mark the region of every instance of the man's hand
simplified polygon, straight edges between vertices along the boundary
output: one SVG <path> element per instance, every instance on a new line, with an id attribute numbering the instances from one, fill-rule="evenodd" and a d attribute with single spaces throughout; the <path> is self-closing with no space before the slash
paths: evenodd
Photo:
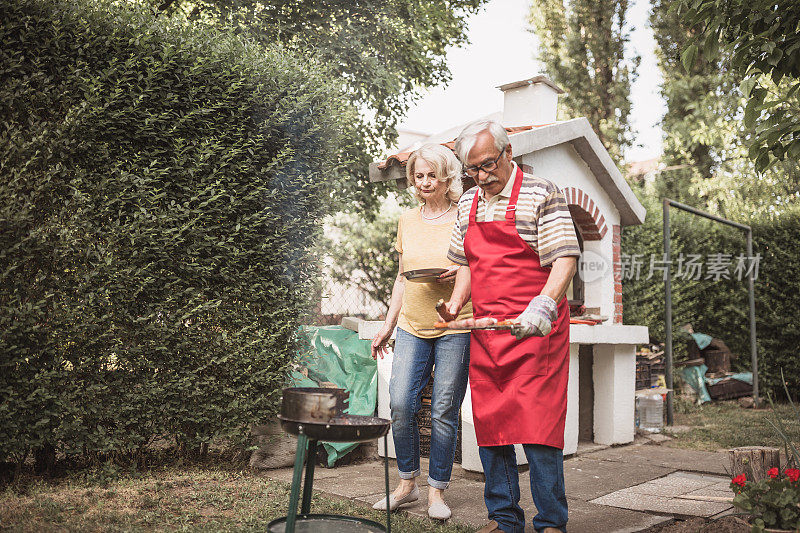
<path id="1" fill-rule="evenodd" d="M 525 310 L 517 319 L 519 325 L 512 327 L 511 331 L 518 340 L 532 336 L 545 336 L 551 332 L 553 322 L 557 319 L 557 304 L 553 299 L 545 295 L 541 294 L 533 298 Z"/>

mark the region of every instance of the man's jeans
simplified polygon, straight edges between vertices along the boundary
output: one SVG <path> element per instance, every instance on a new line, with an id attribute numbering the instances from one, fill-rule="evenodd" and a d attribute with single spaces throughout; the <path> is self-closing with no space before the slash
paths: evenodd
<path id="1" fill-rule="evenodd" d="M 484 496 L 489 518 L 496 521 L 504 533 L 523 533 L 525 529 L 524 510 L 519 506 L 520 490 L 515 451 L 512 445 L 505 446 L 479 447 L 479 453 L 486 478 Z M 563 453 L 560 449 L 543 445 L 525 444 L 523 447 L 528 460 L 532 495 L 538 513 L 533 520 L 533 527 L 537 532 L 546 527 L 551 527 L 566 531 L 568 512 L 565 491 L 563 467 Z"/>
<path id="2" fill-rule="evenodd" d="M 428 484 L 434 488 L 446 489 L 450 481 L 456 445 L 459 412 L 466 390 L 469 361 L 469 333 L 449 334 L 431 339 L 420 338 L 398 328 L 396 337 L 389 390 L 393 437 L 400 479 L 411 479 L 420 475 L 420 455 L 419 432 L 416 415 L 421 405 L 421 393 L 428 381 L 432 369 L 435 365 L 431 410 L 432 422 Z"/>

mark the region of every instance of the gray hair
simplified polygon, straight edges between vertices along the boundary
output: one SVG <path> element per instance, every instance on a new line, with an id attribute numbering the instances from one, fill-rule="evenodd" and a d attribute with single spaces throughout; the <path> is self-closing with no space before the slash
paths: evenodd
<path id="1" fill-rule="evenodd" d="M 412 193 L 418 201 L 424 202 L 415 187 L 413 187 L 416 160 L 421 159 L 427 162 L 433 169 L 437 180 L 448 184 L 446 196 L 451 202 L 457 202 L 463 191 L 463 184 L 461 178 L 462 165 L 450 149 L 440 144 L 430 143 L 422 146 L 411 154 L 406 164 L 406 175 L 408 182 L 412 187 Z"/>
<path id="2" fill-rule="evenodd" d="M 484 131 L 488 131 L 493 137 L 496 150 L 503 152 L 510 143 L 510 140 L 504 127 L 496 121 L 483 119 L 468 124 L 461 132 L 455 142 L 455 152 L 459 159 L 465 164 L 470 151 L 474 146 L 478 135 Z"/>

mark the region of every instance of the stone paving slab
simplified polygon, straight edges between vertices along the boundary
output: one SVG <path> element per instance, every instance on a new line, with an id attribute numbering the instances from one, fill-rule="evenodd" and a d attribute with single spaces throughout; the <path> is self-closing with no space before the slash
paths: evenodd
<path id="1" fill-rule="evenodd" d="M 733 498 L 734 494 L 730 487 L 729 481 L 724 483 L 716 484 L 687 493 L 687 495 L 700 497 L 704 496 L 725 497 Z"/>
<path id="2" fill-rule="evenodd" d="M 731 493 L 725 478 L 681 472 L 676 472 L 667 476 L 617 491 L 595 499 L 591 503 L 614 506 L 633 510 L 655 512 L 675 515 L 708 517 L 722 513 L 731 508 L 730 503 L 719 501 L 719 498 L 729 497 Z M 697 498 L 709 498 L 705 502 Z"/>
<path id="3" fill-rule="evenodd" d="M 678 470 L 693 472 L 702 472 L 723 475 L 727 474 L 725 469 L 729 463 L 727 452 L 709 452 L 694 450 L 689 450 L 649 444 L 636 444 L 628 446 L 616 447 L 586 454 L 583 458 L 628 463 L 643 463 L 670 469 L 674 471 Z"/>
<path id="4" fill-rule="evenodd" d="M 638 493 L 630 489 L 624 489 L 593 500 L 588 503 L 618 507 L 626 509 L 679 516 L 688 516 L 711 517 L 727 510 L 732 506 L 726 503 L 691 500 Z"/>
<path id="5" fill-rule="evenodd" d="M 609 461 L 576 457 L 565 460 L 564 466 L 567 497 L 588 501 L 606 494 L 641 483 L 665 476 L 675 469 L 651 465 L 644 462 L 630 462 L 625 464 Z"/>
<path id="6" fill-rule="evenodd" d="M 631 487 L 627 490 L 640 494 L 668 497 L 675 497 L 679 495 L 685 494 L 691 491 L 700 489 L 705 487 L 702 485 L 687 483 L 683 488 L 684 490 L 678 491 L 674 485 L 664 484 L 660 483 L 661 480 L 656 480 L 651 482 L 645 483 Z"/>
<path id="7" fill-rule="evenodd" d="M 719 476 L 705 476 L 677 471 L 660 480 L 662 483 L 677 486 L 694 486 L 698 488 L 702 487 L 706 487 L 723 482 L 726 479 Z"/>
<path id="8" fill-rule="evenodd" d="M 714 484 L 725 484 L 729 489 L 730 478 L 726 476 L 722 476 L 707 474 L 701 474 L 692 472 L 676 471 L 671 477 L 678 479 L 684 479 L 693 480 L 706 483 L 709 485 Z"/>
<path id="9" fill-rule="evenodd" d="M 569 513 L 568 532 L 573 533 L 632 533 L 642 531 L 653 526 L 671 521 L 672 516 L 662 516 L 625 509 L 605 506 L 586 502 L 568 499 Z M 532 527 L 525 529 L 533 532 Z"/>

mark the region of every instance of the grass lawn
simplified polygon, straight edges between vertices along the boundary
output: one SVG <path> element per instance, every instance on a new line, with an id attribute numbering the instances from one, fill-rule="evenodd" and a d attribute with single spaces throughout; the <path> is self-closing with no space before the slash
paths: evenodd
<path id="1" fill-rule="evenodd" d="M 26 532 L 75 531 L 159 531 L 166 530 L 195 531 L 263 531 L 270 520 L 285 515 L 288 505 L 289 485 L 271 481 L 253 472 L 191 467 L 182 469 L 171 468 L 105 479 L 100 475 L 74 474 L 58 481 L 26 480 L 18 481 L 0 492 L 0 530 Z M 366 505 L 326 498 L 316 495 L 312 502 L 312 512 L 350 515 L 362 517 L 385 523 L 385 513 L 374 511 Z M 395 513 L 392 518 L 392 530 L 404 533 L 438 532 L 445 533 L 465 533 L 474 529 L 463 526 L 447 525 Z"/>
<path id="2" fill-rule="evenodd" d="M 711 402 L 700 406 L 676 398 L 675 409 L 675 424 L 679 426 L 690 426 L 691 430 L 672 434 L 667 427 L 666 433 L 673 437 L 670 446 L 711 451 L 742 446 L 774 446 L 783 449 L 783 442 L 774 428 L 768 423 L 767 418 L 772 416 L 772 408 L 748 409 L 740 407 L 736 401 Z M 795 444 L 800 444 L 800 420 L 793 414 L 791 406 L 784 404 L 778 404 L 776 409 L 788 431 L 788 435 Z"/>

